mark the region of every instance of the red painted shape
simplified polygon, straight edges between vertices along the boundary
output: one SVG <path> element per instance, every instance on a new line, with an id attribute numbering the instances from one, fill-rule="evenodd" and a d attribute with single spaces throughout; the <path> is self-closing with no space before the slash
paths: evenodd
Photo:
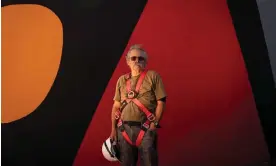
<path id="1" fill-rule="evenodd" d="M 227 6 L 226 1 L 216 0 L 200 0 L 196 1 L 186 0 L 153 0 L 149 1 L 131 38 L 129 44 L 142 43 L 149 54 L 149 68 L 157 71 L 162 76 L 168 95 L 166 111 L 161 124 L 163 128 L 159 130 L 159 146 L 160 166 L 173 165 L 184 165 L 195 166 L 199 165 L 226 166 L 241 166 L 261 162 L 267 160 L 269 156 L 258 118 L 245 67 Z M 75 161 L 75 166 L 98 165 L 119 165 L 106 162 L 101 153 L 102 142 L 109 136 L 111 127 L 110 116 L 116 82 L 119 76 L 128 72 L 123 55 L 108 85 L 87 132 Z"/>

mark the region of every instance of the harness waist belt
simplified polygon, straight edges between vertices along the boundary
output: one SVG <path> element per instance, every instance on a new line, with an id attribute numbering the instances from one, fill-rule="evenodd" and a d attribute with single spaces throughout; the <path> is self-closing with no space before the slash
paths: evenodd
<path id="1" fill-rule="evenodd" d="M 123 121 L 123 123 L 129 126 L 140 126 L 143 124 L 141 122 L 133 121 Z"/>

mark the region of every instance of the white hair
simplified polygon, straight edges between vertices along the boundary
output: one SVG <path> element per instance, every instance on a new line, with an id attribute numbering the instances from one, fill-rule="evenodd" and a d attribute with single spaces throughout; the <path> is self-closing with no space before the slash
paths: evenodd
<path id="1" fill-rule="evenodd" d="M 142 51 L 145 56 L 145 57 L 147 61 L 148 57 L 147 52 L 141 47 L 143 46 L 139 44 L 135 44 L 131 46 L 127 53 L 126 58 L 129 58 L 129 55 L 131 51 L 135 49 L 138 50 Z"/>

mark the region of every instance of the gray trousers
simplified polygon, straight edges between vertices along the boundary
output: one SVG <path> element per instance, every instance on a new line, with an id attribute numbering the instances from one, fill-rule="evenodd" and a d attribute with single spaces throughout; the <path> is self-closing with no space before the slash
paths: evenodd
<path id="1" fill-rule="evenodd" d="M 140 145 L 138 147 L 130 145 L 125 139 L 122 135 L 120 131 L 118 130 L 117 134 L 118 138 L 118 143 L 120 150 L 120 154 L 121 166 L 136 166 L 138 160 L 138 156 L 140 153 L 140 162 L 141 166 L 158 166 L 158 162 L 157 143 L 157 132 L 155 131 L 147 130 Z M 130 139 L 134 142 L 136 142 L 137 137 L 141 129 L 140 126 L 129 126 L 125 124 L 124 125 L 125 131 L 126 131 Z"/>

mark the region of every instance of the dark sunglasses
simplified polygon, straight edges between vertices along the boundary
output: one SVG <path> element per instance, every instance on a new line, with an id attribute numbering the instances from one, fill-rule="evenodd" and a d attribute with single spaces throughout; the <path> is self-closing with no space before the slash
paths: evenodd
<path id="1" fill-rule="evenodd" d="M 131 57 L 130 58 L 131 61 L 136 61 L 138 58 L 139 63 L 141 61 L 145 61 L 145 58 L 140 56 L 140 57 L 133 56 Z"/>

